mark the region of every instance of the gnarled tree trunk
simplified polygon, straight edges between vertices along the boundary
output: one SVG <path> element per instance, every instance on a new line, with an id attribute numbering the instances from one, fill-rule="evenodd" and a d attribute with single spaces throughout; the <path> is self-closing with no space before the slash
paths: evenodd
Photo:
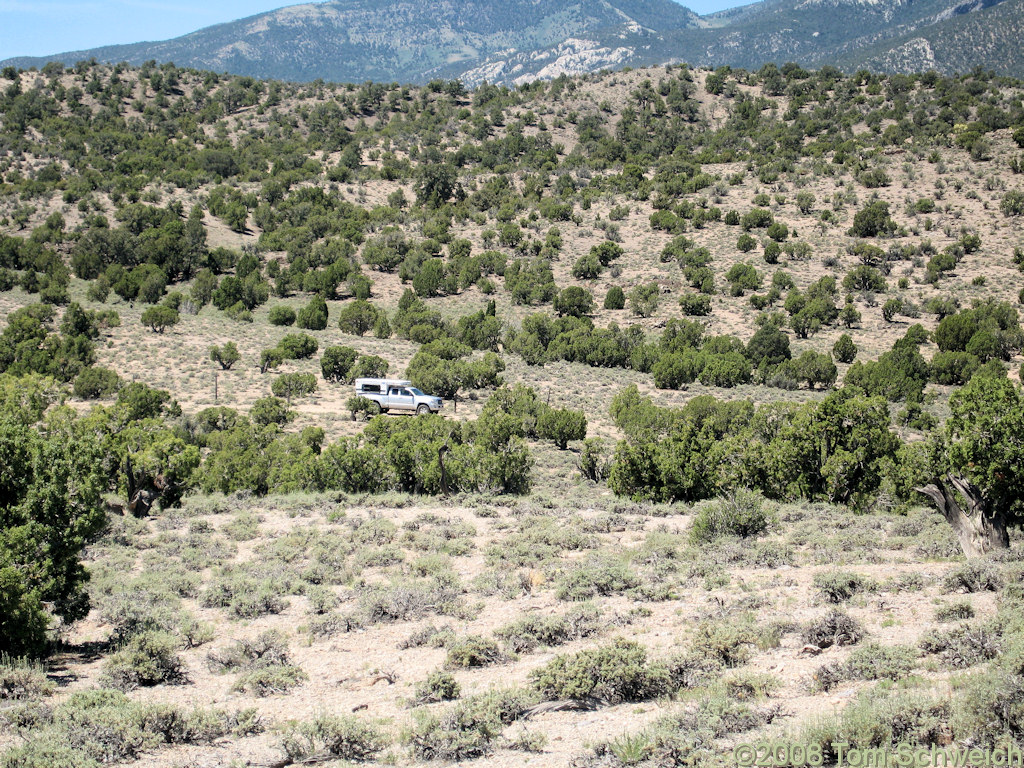
<path id="1" fill-rule="evenodd" d="M 931 499 L 955 531 L 964 554 L 969 558 L 981 557 L 995 550 L 1009 548 L 1009 540 L 1005 518 L 997 511 L 992 510 L 979 489 L 963 477 L 949 475 L 948 484 L 941 478 L 936 478 L 931 484 L 915 489 Z M 959 492 L 966 504 L 966 508 L 962 505 L 954 490 Z"/>

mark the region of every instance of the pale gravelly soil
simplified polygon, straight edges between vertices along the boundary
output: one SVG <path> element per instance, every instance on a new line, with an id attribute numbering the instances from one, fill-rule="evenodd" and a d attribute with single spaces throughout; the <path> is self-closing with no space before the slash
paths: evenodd
<path id="1" fill-rule="evenodd" d="M 311 642 L 301 629 L 310 620 L 308 599 L 291 595 L 285 612 L 252 620 L 230 620 L 223 610 L 202 608 L 198 601 L 186 600 L 183 605 L 216 628 L 213 642 L 185 653 L 190 684 L 139 690 L 130 694 L 135 700 L 221 707 L 232 710 L 255 705 L 268 725 L 292 719 L 307 719 L 321 712 L 357 712 L 397 736 L 411 723 L 408 702 L 415 684 L 445 663 L 444 648 L 398 648 L 412 632 L 429 624 L 451 626 L 457 635 L 488 635 L 523 614 L 560 614 L 572 605 L 556 598 L 553 587 L 559 573 L 588 552 L 570 552 L 535 569 L 523 569 L 534 586 L 532 593 L 509 599 L 470 590 L 465 596 L 468 618 L 441 616 L 376 625 Z M 643 642 L 654 659 L 685 648 L 698 622 L 740 615 L 750 606 L 761 627 L 780 620 L 802 624 L 826 611 L 811 585 L 814 574 L 841 566 L 889 587 L 854 598 L 846 608 L 881 644 L 913 644 L 934 622 L 935 607 L 952 599 L 939 583 L 950 562 L 918 562 L 912 548 L 892 550 L 855 544 L 866 537 L 884 544 L 891 518 L 853 518 L 830 508 L 784 508 L 786 522 L 768 540 L 786 541 L 788 528 L 809 541 L 797 549 L 796 565 L 773 569 L 722 566 L 729 577 L 713 584 L 680 573 L 676 599 L 641 604 L 616 595 L 596 599 L 607 619 L 642 605 L 651 612 L 631 625 L 605 628 L 600 635 L 553 649 L 541 649 L 500 665 L 454 672 L 465 695 L 529 682 L 528 674 L 554 657 L 621 636 Z M 488 570 L 486 549 L 512 535 L 502 525 L 537 513 L 557 518 L 562 526 L 606 526 L 607 513 L 587 508 L 542 510 L 524 501 L 519 507 L 499 508 L 499 517 L 479 518 L 479 507 L 350 505 L 335 524 L 326 516 L 341 509 L 327 498 L 296 505 L 294 499 L 229 504 L 240 512 L 147 521 L 148 534 L 135 545 L 148 557 L 159 557 L 164 546 L 203 520 L 220 532 L 237 515 L 259 514 L 259 537 L 239 543 L 233 561 L 260 560 L 259 547 L 296 529 L 345 535 L 349 521 L 376 515 L 403 527 L 428 511 L 474 527 L 473 551 L 450 561 L 463 586 Z M 522 729 L 546 734 L 547 744 L 539 755 L 499 749 L 476 764 L 492 766 L 563 766 L 594 743 L 640 730 L 661 715 L 688 705 L 679 699 L 612 706 L 594 711 L 547 713 L 505 730 L 512 738 Z M 813 694 L 808 686 L 818 665 L 844 657 L 850 649 L 829 649 L 816 658 L 802 653 L 799 634 L 786 633 L 779 647 L 756 652 L 743 670 L 767 673 L 780 684 L 771 698 L 786 714 L 761 735 L 779 736 L 818 715 L 840 711 L 859 690 L 874 683 L 846 683 L 829 692 Z M 288 636 L 292 658 L 309 676 L 309 681 L 288 695 L 258 698 L 230 691 L 236 675 L 211 673 L 206 664 L 207 653 L 274 628 Z M 171 767 L 266 763 L 280 756 L 273 728 L 264 735 L 225 742 L 212 747 L 177 747 L 147 757 L 142 764 Z M 659 509 L 666 517 L 644 517 L 643 508 L 626 506 L 630 513 L 613 515 L 612 532 L 597 534 L 601 552 L 630 552 L 640 547 L 649 532 L 683 533 L 689 525 L 688 509 Z M 68 685 L 56 698 L 96 684 L 103 663 L 72 651 L 57 660 Z M 74 645 L 104 640 L 109 631 L 94 615 L 74 628 L 67 640 Z M 408 564 L 423 553 L 406 550 L 406 563 L 383 569 L 365 568 L 354 583 L 387 581 L 390 575 L 408 572 Z M 948 673 L 921 659 L 918 670 L 922 687 L 948 692 Z M 921 576 L 921 590 L 902 590 L 891 583 L 905 573 Z M 980 618 L 994 612 L 994 602 L 988 595 L 970 595 Z M 331 588 L 342 598 L 341 613 L 353 607 L 355 592 L 348 585 Z M 684 552 L 682 557 L 719 559 L 717 549 Z M 404 747 L 391 749 L 399 763 L 409 762 Z M 98 549 L 95 568 L 114 550 Z M 201 533 L 212 542 L 223 534 Z M 685 535 L 676 540 L 685 549 Z"/>

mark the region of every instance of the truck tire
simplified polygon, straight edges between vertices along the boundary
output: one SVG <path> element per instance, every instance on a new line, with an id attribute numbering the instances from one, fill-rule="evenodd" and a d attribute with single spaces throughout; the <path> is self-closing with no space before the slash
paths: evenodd
<path id="1" fill-rule="evenodd" d="M 377 415 L 381 414 L 383 411 L 382 405 L 376 401 L 372 401 L 375 407 L 374 410 L 374 414 Z"/>
<path id="2" fill-rule="evenodd" d="M 430 409 L 428 405 L 424 404 L 420 404 L 416 411 L 417 415 L 424 416 L 430 414 Z"/>

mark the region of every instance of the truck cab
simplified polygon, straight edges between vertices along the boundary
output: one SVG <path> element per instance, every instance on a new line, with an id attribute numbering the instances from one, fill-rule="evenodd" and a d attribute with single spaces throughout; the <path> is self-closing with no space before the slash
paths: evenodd
<path id="1" fill-rule="evenodd" d="M 354 381 L 356 394 L 375 403 L 378 413 L 394 410 L 423 415 L 439 412 L 443 406 L 443 399 L 426 394 L 412 386 L 411 382 L 406 380 L 376 379 L 367 378 Z"/>

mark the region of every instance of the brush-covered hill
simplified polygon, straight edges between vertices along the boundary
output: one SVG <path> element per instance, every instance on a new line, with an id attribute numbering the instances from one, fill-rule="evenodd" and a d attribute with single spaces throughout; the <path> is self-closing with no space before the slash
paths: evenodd
<path id="1" fill-rule="evenodd" d="M 1022 479 L 1024 328 L 1024 84 L 980 71 L 957 77 L 809 71 L 794 65 L 730 71 L 673 66 L 541 80 L 518 87 L 292 84 L 175 67 L 86 64 L 0 73 L 0 762 L 17 768 L 330 764 L 568 768 L 736 768 L 739 744 L 794 745 L 792 763 L 833 762 L 835 743 L 877 748 L 1024 749 Z M 355 376 L 396 376 L 447 401 L 441 415 L 381 413 L 353 394 Z M 971 524 L 950 513 L 962 492 Z"/>

